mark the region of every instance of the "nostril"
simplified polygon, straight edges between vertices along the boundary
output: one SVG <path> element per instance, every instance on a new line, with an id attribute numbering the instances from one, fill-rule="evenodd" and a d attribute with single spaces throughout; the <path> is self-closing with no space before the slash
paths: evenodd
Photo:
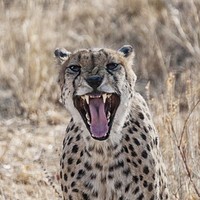
<path id="1" fill-rule="evenodd" d="M 86 80 L 89 85 L 94 88 L 96 88 L 101 85 L 103 79 L 104 78 L 98 75 L 93 75 L 89 77 L 86 79 Z"/>

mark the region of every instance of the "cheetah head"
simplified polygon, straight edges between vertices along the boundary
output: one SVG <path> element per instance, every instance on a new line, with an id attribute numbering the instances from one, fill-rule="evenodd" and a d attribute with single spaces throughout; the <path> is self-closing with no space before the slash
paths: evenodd
<path id="1" fill-rule="evenodd" d="M 59 75 L 59 83 L 61 90 L 61 99 L 66 108 L 67 108 L 75 120 L 83 124 L 87 131 L 86 132 L 93 138 L 97 140 L 104 140 L 108 139 L 115 140 L 120 137 L 119 132 L 122 127 L 131 103 L 131 98 L 133 94 L 136 77 L 132 69 L 134 53 L 133 49 L 130 45 L 126 45 L 117 50 L 117 51 L 109 49 L 82 49 L 71 53 L 64 49 L 55 49 L 55 55 L 61 65 L 61 69 Z"/>

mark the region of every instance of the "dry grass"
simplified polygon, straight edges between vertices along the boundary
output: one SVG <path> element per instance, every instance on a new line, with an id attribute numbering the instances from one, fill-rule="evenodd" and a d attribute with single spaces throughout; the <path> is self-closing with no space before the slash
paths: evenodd
<path id="1" fill-rule="evenodd" d="M 200 86 L 199 82 L 200 76 L 200 0 L 136 0 L 110 1 L 102 0 L 66 1 L 40 0 L 36 1 L 0 0 L 0 6 L 0 121 L 0 199 L 4 200 L 27 199 L 59 199 L 58 195 L 48 183 L 46 176 L 42 168 L 44 166 L 59 192 L 58 174 L 59 162 L 59 152 L 66 123 L 68 119 L 68 115 L 60 105 L 58 101 L 59 90 L 56 83 L 57 73 L 53 57 L 53 50 L 59 46 L 63 46 L 72 52 L 75 48 L 104 46 L 114 48 L 118 48 L 124 44 L 133 44 L 136 52 L 135 71 L 138 76 L 137 88 L 145 97 L 148 101 L 154 116 L 154 120 L 160 134 L 162 148 L 169 178 L 171 193 L 175 199 L 186 200 L 200 199 Z"/>

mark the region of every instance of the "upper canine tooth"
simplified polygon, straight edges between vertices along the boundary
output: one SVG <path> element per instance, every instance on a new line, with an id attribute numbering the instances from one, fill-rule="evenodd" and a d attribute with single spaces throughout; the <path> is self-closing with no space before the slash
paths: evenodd
<path id="1" fill-rule="evenodd" d="M 104 104 L 106 101 L 107 95 L 105 94 L 102 95 L 103 99 Z"/>
<path id="2" fill-rule="evenodd" d="M 85 95 L 85 99 L 87 103 L 88 105 L 89 103 L 89 96 L 87 95 Z"/>

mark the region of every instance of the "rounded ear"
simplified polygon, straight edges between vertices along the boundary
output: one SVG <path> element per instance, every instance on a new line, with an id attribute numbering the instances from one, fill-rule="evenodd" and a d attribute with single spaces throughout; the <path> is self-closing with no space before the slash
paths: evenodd
<path id="1" fill-rule="evenodd" d="M 123 53 L 125 58 L 126 57 L 127 57 L 132 54 L 134 55 L 134 50 L 132 46 L 130 45 L 125 45 L 121 47 L 118 51 Z"/>
<path id="2" fill-rule="evenodd" d="M 69 56 L 69 55 L 72 53 L 68 51 L 64 48 L 57 48 L 54 52 L 54 54 L 57 59 L 60 63 L 62 63 L 67 60 Z"/>

